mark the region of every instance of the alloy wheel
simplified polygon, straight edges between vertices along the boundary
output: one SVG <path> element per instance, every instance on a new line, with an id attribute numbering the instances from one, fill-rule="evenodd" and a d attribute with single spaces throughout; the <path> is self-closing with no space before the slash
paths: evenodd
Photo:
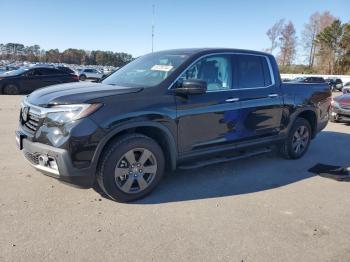
<path id="1" fill-rule="evenodd" d="M 295 132 L 293 136 L 292 143 L 292 147 L 295 153 L 298 154 L 302 154 L 305 150 L 307 147 L 309 140 L 310 137 L 308 129 L 306 126 L 299 126 L 297 130 Z"/>
<path id="2" fill-rule="evenodd" d="M 138 193 L 146 189 L 151 183 L 155 177 L 157 170 L 157 162 L 155 157 L 153 153 L 147 149 L 143 148 L 136 148 L 130 150 L 123 155 L 119 160 L 115 168 L 115 182 L 117 186 L 121 190 L 126 193 Z"/>

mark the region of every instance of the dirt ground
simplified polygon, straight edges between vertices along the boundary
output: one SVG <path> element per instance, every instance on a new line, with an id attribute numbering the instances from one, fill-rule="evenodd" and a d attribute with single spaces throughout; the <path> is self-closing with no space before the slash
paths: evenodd
<path id="1" fill-rule="evenodd" d="M 149 197 L 131 204 L 120 204 L 104 198 L 93 189 L 78 189 L 61 183 L 34 170 L 24 159 L 16 147 L 14 133 L 18 120 L 20 96 L 0 96 L 0 261 L 228 261 L 350 261 L 350 183 L 337 181 L 312 174 L 306 170 L 318 163 L 346 166 L 350 166 L 350 125 L 330 123 L 324 131 L 313 141 L 308 153 L 300 160 L 284 160 L 275 153 L 189 171 L 178 171 L 166 177 Z"/>

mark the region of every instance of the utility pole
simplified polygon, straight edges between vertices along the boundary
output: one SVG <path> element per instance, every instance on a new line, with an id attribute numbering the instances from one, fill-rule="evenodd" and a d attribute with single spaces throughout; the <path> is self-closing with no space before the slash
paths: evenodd
<path id="1" fill-rule="evenodd" d="M 152 8 L 152 54 L 154 50 L 154 32 L 155 24 L 154 26 L 155 20 L 154 22 L 155 18 L 154 20 L 155 16 L 155 6 L 153 3 Z"/>

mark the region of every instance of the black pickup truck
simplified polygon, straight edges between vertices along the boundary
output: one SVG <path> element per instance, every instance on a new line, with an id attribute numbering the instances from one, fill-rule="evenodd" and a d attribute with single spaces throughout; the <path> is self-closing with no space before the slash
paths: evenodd
<path id="1" fill-rule="evenodd" d="M 286 158 L 297 159 L 304 155 L 312 139 L 327 125 L 331 100 L 331 92 L 327 84 L 281 83 L 278 67 L 272 55 L 260 52 L 232 49 L 182 49 L 152 53 L 136 59 L 99 83 L 70 83 L 43 88 L 24 98 L 21 104 L 19 127 L 16 133 L 16 140 L 26 159 L 36 168 L 44 173 L 61 180 L 85 187 L 92 186 L 96 181 L 108 196 L 117 201 L 131 201 L 142 197 L 154 189 L 166 170 L 174 170 L 178 167 L 193 168 L 263 153 L 277 146 Z"/>

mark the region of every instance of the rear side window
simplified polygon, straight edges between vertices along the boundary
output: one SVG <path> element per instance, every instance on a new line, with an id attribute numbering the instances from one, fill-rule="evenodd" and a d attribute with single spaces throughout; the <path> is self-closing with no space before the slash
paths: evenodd
<path id="1" fill-rule="evenodd" d="M 238 55 L 238 74 L 239 84 L 240 88 L 249 88 L 266 87 L 272 84 L 270 72 L 267 61 L 266 61 L 265 57 L 252 55 Z"/>
<path id="2" fill-rule="evenodd" d="M 45 75 L 45 72 L 43 68 L 38 68 L 34 69 L 31 71 L 33 76 L 40 76 Z"/>
<path id="3" fill-rule="evenodd" d="M 45 76 L 50 75 L 54 75 L 63 74 L 63 72 L 59 70 L 51 68 L 41 68 L 39 69 L 35 69 L 35 75 L 41 75 Z"/>
<path id="4" fill-rule="evenodd" d="M 58 67 L 58 69 L 56 69 L 62 71 L 62 73 L 74 74 L 74 71 L 67 67 Z"/>
<path id="5" fill-rule="evenodd" d="M 52 68 L 49 68 L 45 69 L 47 75 L 55 75 L 64 74 L 63 71 L 56 69 Z"/>

